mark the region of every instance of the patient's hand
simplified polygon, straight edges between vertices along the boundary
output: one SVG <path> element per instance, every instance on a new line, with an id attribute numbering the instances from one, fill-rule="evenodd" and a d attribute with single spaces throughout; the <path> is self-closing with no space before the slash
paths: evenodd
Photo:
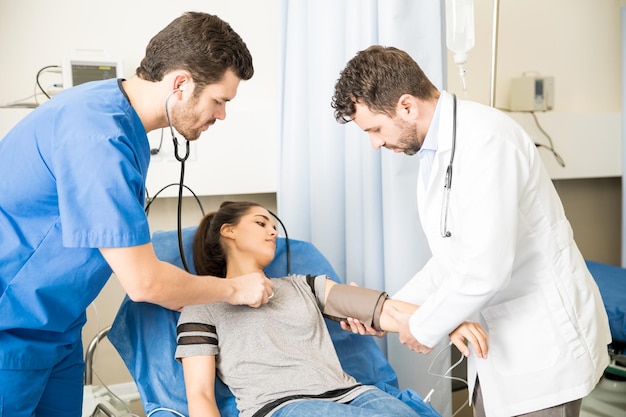
<path id="1" fill-rule="evenodd" d="M 485 359 L 487 358 L 488 348 L 488 336 L 485 330 L 479 323 L 473 322 L 465 322 L 460 325 L 449 335 L 452 342 L 464 356 L 468 357 L 470 353 L 468 345 L 469 343 L 478 357 Z"/>
<path id="2" fill-rule="evenodd" d="M 373 336 L 382 337 L 387 333 L 383 331 L 377 331 L 372 327 L 365 324 L 354 318 L 348 318 L 340 322 L 341 328 L 346 331 L 350 331 L 353 333 L 363 335 L 369 335 Z"/>

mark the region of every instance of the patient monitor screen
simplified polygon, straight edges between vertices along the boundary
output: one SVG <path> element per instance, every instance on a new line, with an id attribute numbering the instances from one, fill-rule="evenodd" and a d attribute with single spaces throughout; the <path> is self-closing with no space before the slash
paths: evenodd
<path id="1" fill-rule="evenodd" d="M 117 77 L 116 67 L 112 65 L 82 64 L 72 64 L 71 68 L 72 74 L 72 84 L 75 86 L 86 82 L 99 80 L 103 80 Z"/>

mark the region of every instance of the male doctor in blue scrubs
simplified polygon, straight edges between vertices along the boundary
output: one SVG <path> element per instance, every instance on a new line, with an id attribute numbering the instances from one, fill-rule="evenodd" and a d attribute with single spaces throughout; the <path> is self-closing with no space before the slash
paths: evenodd
<path id="1" fill-rule="evenodd" d="M 209 14 L 189 12 L 174 20 L 151 40 L 135 77 L 86 83 L 64 91 L 36 109 L 15 126 L 0 143 L 0 342 L 0 417 L 79 417 L 82 411 L 84 363 L 81 330 L 86 320 L 86 309 L 114 272 L 131 299 L 177 309 L 187 305 L 223 301 L 231 304 L 257 307 L 267 302 L 272 292 L 271 282 L 258 273 L 227 280 L 205 276 L 195 276 L 157 259 L 150 241 L 150 232 L 144 208 L 145 184 L 150 155 L 147 132 L 168 126 L 168 115 L 174 128 L 188 140 L 195 140 L 217 120 L 224 120 L 226 103 L 235 97 L 240 80 L 249 80 L 253 74 L 252 58 L 243 40 L 226 22 Z"/>
<path id="2" fill-rule="evenodd" d="M 477 320 L 488 332 L 490 345 L 488 358 L 468 355 L 468 377 L 470 400 L 476 417 L 574 417 L 580 414 L 581 401 L 596 385 L 609 362 L 607 346 L 611 340 L 607 315 L 598 289 L 573 238 L 573 233 L 559 198 L 532 140 L 517 123 L 497 109 L 463 100 L 436 88 L 408 54 L 393 47 L 373 46 L 360 52 L 350 60 L 337 81 L 332 105 L 339 123 L 353 121 L 368 134 L 372 146 L 412 155 L 419 161 L 420 173 L 417 179 L 417 207 L 432 256 L 426 264 L 393 298 L 416 303 L 421 307 L 412 315 L 395 314 L 400 326 L 400 341 L 414 351 L 428 353 L 462 321 Z"/>

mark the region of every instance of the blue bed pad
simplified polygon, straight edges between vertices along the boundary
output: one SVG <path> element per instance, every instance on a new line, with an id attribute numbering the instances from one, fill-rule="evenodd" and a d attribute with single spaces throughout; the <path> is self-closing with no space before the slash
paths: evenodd
<path id="1" fill-rule="evenodd" d="M 610 328 L 613 341 L 618 342 L 626 343 L 626 269 L 611 265 L 590 261 L 586 261 L 588 267 L 598 286 L 608 315 Z"/>
<path id="2" fill-rule="evenodd" d="M 179 313 L 148 303 L 136 303 L 125 297 L 107 336 L 120 355 L 137 385 L 145 412 L 154 416 L 171 416 L 176 414 L 156 409 L 167 408 L 188 415 L 182 367 L 174 358 L 176 343 L 176 325 Z M 327 325 L 343 368 L 361 383 L 375 385 L 401 399 L 424 417 L 437 417 L 441 416 L 428 404 L 424 403 L 420 395 L 411 389 L 399 390 L 397 376 L 373 338 L 356 335 L 342 330 L 337 322 L 326 320 Z M 320 275 L 324 274 L 339 283 L 337 275 L 328 261 L 311 243 L 290 239 L 291 273 Z M 152 241 L 156 254 L 160 259 L 182 267 L 178 246 L 178 239 L 176 231 L 154 232 Z M 216 383 L 216 397 L 222 417 L 235 417 L 239 415 L 232 392 L 217 378 Z M 287 275 L 286 248 L 285 239 L 279 237 L 275 259 L 265 270 L 267 277 L 281 277 Z M 192 242 L 196 227 L 182 229 L 185 254 L 189 268 L 193 273 Z"/>

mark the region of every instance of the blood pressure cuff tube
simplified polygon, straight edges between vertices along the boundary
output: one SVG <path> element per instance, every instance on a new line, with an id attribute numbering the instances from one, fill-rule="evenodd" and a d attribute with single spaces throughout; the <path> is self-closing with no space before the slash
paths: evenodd
<path id="1" fill-rule="evenodd" d="M 343 284 L 336 284 L 329 291 L 323 310 L 323 314 L 330 319 L 338 321 L 342 321 L 349 317 L 355 318 L 379 331 L 383 329 L 380 328 L 380 318 L 384 302 L 388 297 L 386 292 Z"/>

